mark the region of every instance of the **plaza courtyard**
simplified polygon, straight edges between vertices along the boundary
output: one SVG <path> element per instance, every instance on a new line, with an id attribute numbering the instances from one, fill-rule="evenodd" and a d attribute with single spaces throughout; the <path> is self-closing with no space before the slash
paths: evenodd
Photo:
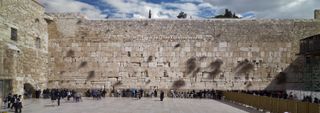
<path id="1" fill-rule="evenodd" d="M 238 106 L 232 104 L 228 105 L 229 104 L 223 104 L 226 102 L 220 102 L 215 100 L 209 99 L 177 99 L 167 98 L 163 101 L 161 101 L 157 98 L 143 98 L 139 100 L 134 98 L 112 98 L 108 97 L 110 98 L 105 98 L 101 100 L 94 100 L 91 98 L 87 98 L 83 99 L 83 101 L 78 103 L 68 102 L 66 100 L 62 100 L 60 106 L 57 106 L 57 102 L 52 104 L 50 99 L 30 99 L 24 101 L 25 105 L 22 112 L 25 113 L 250 113 L 258 112 L 251 109 Z"/>

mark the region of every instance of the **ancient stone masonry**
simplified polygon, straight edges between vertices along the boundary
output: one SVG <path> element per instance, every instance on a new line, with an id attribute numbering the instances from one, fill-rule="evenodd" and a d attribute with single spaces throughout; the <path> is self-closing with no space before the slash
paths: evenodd
<path id="1" fill-rule="evenodd" d="M 119 88 L 153 88 L 168 89 L 173 88 L 173 84 L 178 81 L 184 81 L 182 89 L 202 89 L 207 88 L 224 89 L 261 89 L 270 88 L 274 89 L 293 88 L 303 82 L 298 78 L 302 76 L 299 70 L 304 64 L 304 60 L 295 55 L 299 52 L 299 40 L 312 35 L 319 34 L 320 30 L 320 23 L 316 20 L 240 20 L 236 19 L 200 20 L 95 20 L 88 20 L 76 14 L 50 14 L 55 20 L 49 26 L 49 48 L 50 60 L 49 65 L 50 71 L 48 87 L 86 88 L 111 88 L 115 86 Z M 288 77 L 285 84 L 271 84 L 277 79 L 280 72 L 285 73 Z M 299 65 L 295 64 L 293 69 L 286 69 L 298 61 Z"/>
<path id="2" fill-rule="evenodd" d="M 232 90 L 243 89 L 256 90 L 269 89 L 273 90 L 282 89 L 303 89 L 303 84 L 309 81 L 302 80 L 306 58 L 298 56 L 300 39 L 320 34 L 319 10 L 315 10 L 315 19 L 305 20 L 243 20 L 239 19 L 179 20 L 156 20 L 152 19 L 144 20 L 89 20 L 80 14 L 74 13 L 65 13 L 45 14 L 43 6 L 33 0 L 0 0 L 0 97 L 12 89 L 13 93 L 23 94 L 23 86 L 30 86 L 35 89 L 54 88 L 76 88 L 80 89 L 91 88 L 124 88 L 195 89 L 213 89 Z"/>
<path id="3" fill-rule="evenodd" d="M 46 15 L 44 13 L 44 7 L 35 1 L 31 0 L 0 0 L 0 79 L 1 85 L 8 85 L 8 84 L 1 84 L 7 81 L 9 81 L 10 85 L 13 89 L 12 88 L 13 93 L 19 94 L 23 94 L 23 88 L 24 84 L 31 84 L 35 89 L 37 88 L 41 89 L 46 88 L 47 77 L 48 69 L 48 42 L 47 23 L 45 19 Z M 0 87 L 0 96 L 2 96 L 2 93 L 9 93 L 7 92 L 2 92 L 4 86 Z"/>

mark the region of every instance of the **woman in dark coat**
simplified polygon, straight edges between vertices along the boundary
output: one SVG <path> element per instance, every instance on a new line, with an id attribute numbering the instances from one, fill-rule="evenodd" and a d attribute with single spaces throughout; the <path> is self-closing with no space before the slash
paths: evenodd
<path id="1" fill-rule="evenodd" d="M 164 97 L 164 93 L 165 92 L 161 91 L 160 96 L 160 101 L 163 101 Z"/>

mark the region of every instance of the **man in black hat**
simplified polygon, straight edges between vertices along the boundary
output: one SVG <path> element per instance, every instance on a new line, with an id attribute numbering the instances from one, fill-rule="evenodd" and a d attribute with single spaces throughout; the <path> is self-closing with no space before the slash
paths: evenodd
<path id="1" fill-rule="evenodd" d="M 164 97 L 164 93 L 165 92 L 161 91 L 160 96 L 160 101 L 163 101 Z"/>

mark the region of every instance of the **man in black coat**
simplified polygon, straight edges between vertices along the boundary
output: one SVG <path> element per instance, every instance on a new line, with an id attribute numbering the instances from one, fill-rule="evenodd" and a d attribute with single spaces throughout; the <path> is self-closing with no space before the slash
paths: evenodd
<path id="1" fill-rule="evenodd" d="M 154 90 L 154 97 L 157 97 L 157 90 Z"/>
<path id="2" fill-rule="evenodd" d="M 11 93 L 9 93 L 9 94 L 6 98 L 7 106 L 8 104 L 7 108 L 10 108 L 11 106 L 11 101 L 13 98 Z"/>
<path id="3" fill-rule="evenodd" d="M 21 101 L 22 97 L 20 94 L 16 101 L 14 105 L 16 106 L 14 106 L 15 110 L 15 113 L 21 113 L 22 109 L 21 111 L 22 107 L 22 102 Z"/>
<path id="4" fill-rule="evenodd" d="M 56 93 L 56 95 L 58 106 L 60 106 L 61 94 L 58 90 Z"/>
<path id="5" fill-rule="evenodd" d="M 14 97 L 10 99 L 12 100 L 10 100 L 11 102 L 11 107 L 9 108 L 13 109 L 15 105 L 16 101 L 18 97 L 16 94 L 12 96 Z"/>
<path id="6" fill-rule="evenodd" d="M 163 101 L 164 97 L 164 93 L 165 92 L 161 91 L 160 96 L 160 101 Z"/>
<path id="7" fill-rule="evenodd" d="M 52 103 L 54 103 L 54 102 L 56 99 L 55 95 L 56 97 L 55 92 L 55 90 L 51 90 L 50 94 L 51 93 L 50 95 Z"/>
<path id="8" fill-rule="evenodd" d="M 143 89 L 140 89 L 139 92 L 139 99 L 141 99 L 141 97 L 142 97 L 144 92 Z"/>

